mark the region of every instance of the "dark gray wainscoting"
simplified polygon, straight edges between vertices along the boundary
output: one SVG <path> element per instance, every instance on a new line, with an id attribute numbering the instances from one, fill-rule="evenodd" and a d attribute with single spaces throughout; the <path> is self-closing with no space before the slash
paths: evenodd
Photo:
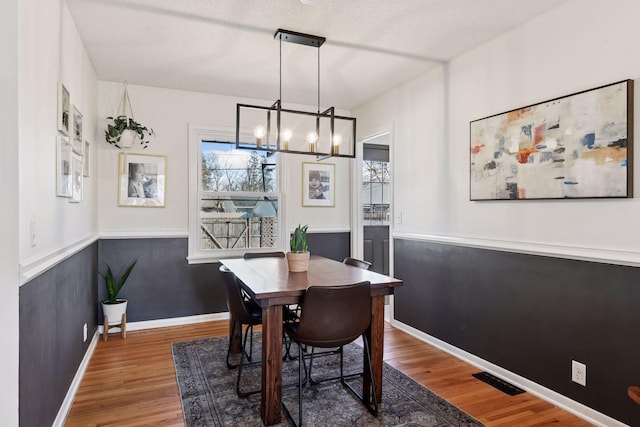
<path id="1" fill-rule="evenodd" d="M 308 243 L 310 254 L 318 255 L 335 260 L 342 261 L 345 257 L 350 256 L 350 232 L 337 232 L 333 233 L 308 233 Z"/>
<path id="2" fill-rule="evenodd" d="M 127 321 L 145 321 L 223 312 L 227 311 L 225 294 L 218 270 L 220 263 L 202 264 L 187 264 L 188 238 L 145 238 L 141 239 L 101 239 L 99 243 L 99 271 L 104 273 L 107 264 L 118 277 L 134 260 L 139 259 L 120 295 L 128 300 Z M 103 278 L 99 276 L 99 302 L 106 298 Z M 99 323 L 102 324 L 102 313 L 100 309 Z"/>
<path id="3" fill-rule="evenodd" d="M 188 238 L 145 238 L 141 239 L 101 239 L 99 243 L 99 267 L 101 272 L 105 272 L 107 263 L 118 277 L 134 259 L 139 260 L 121 294 L 128 302 L 127 321 L 145 321 L 223 312 L 227 311 L 226 298 L 219 273 L 219 263 L 189 265 L 186 259 L 188 251 Z M 312 253 L 340 260 L 349 255 L 350 245 L 350 233 L 316 233 L 308 235 L 308 243 Z M 99 302 L 106 297 L 103 278 L 99 276 Z M 100 309 L 98 324 L 102 324 L 102 313 Z"/>
<path id="4" fill-rule="evenodd" d="M 98 297 L 96 283 L 98 251 L 98 243 L 95 242 L 22 286 L 19 291 L 19 408 L 20 426 L 47 426 L 52 424 L 56 416 L 90 343 L 91 338 L 97 329 L 98 309 L 96 302 Z M 87 322 L 89 340 L 83 342 L 83 326 Z"/>
<path id="5" fill-rule="evenodd" d="M 394 243 L 395 275 L 406 283 L 395 291 L 395 317 L 404 323 L 629 425 L 640 425 L 640 409 L 626 394 L 627 385 L 640 385 L 640 268 L 472 248 L 443 244 L 397 239 Z M 571 359 L 587 364 L 587 388 L 571 382 Z"/>

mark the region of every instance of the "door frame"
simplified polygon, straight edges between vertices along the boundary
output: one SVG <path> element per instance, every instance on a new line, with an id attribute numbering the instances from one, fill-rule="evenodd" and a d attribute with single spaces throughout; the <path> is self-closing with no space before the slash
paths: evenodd
<path id="1" fill-rule="evenodd" d="M 353 182 L 351 204 L 351 240 L 352 256 L 362 259 L 364 255 L 363 234 L 362 189 L 362 175 L 363 147 L 365 143 L 372 144 L 387 145 L 389 148 L 389 162 L 391 165 L 390 177 L 392 185 L 390 190 L 391 210 L 391 219 L 389 225 L 389 275 L 394 277 L 394 242 L 393 237 L 395 218 L 395 209 L 394 190 L 395 180 L 393 128 L 392 123 L 382 127 L 379 131 L 363 137 L 356 145 L 356 155 L 351 172 L 352 177 L 351 182 Z M 385 305 L 385 319 L 390 320 L 394 319 L 393 310 L 393 295 L 389 295 L 389 305 Z M 376 142 L 375 140 L 386 136 L 386 142 Z"/>

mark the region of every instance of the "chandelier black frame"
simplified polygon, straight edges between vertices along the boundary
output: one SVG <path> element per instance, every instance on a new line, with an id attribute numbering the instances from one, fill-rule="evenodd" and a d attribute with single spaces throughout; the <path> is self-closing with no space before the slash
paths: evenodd
<path id="1" fill-rule="evenodd" d="M 355 158 L 356 126 L 356 118 L 335 115 L 335 108 L 331 107 L 321 112 L 320 107 L 320 56 L 319 49 L 327 39 L 323 37 L 279 29 L 274 34 L 275 39 L 280 41 L 280 98 L 270 106 L 262 106 L 238 103 L 236 110 L 236 146 L 240 148 L 300 154 L 315 155 L 318 160 L 334 157 Z M 306 111 L 282 108 L 282 42 L 287 42 L 316 47 L 318 51 L 318 87 L 317 112 Z M 341 153 L 340 146 L 348 148 Z M 304 132 L 306 142 L 300 138 Z"/>

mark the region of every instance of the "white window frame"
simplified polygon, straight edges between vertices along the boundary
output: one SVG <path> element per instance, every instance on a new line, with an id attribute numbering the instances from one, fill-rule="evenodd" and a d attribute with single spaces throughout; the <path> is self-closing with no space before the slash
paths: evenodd
<path id="1" fill-rule="evenodd" d="M 282 179 L 280 160 L 276 155 L 276 174 L 278 193 L 267 193 L 278 196 L 278 234 L 276 242 L 276 247 L 259 249 L 235 249 L 201 250 L 201 230 L 200 223 L 201 197 L 212 192 L 203 190 L 201 176 L 202 154 L 201 144 L 203 140 L 218 141 L 235 141 L 235 128 L 207 125 L 189 124 L 189 212 L 188 259 L 189 264 L 206 263 L 216 262 L 223 258 L 236 257 L 242 256 L 245 252 L 260 252 L 282 250 L 283 246 L 285 230 L 282 208 L 284 206 L 281 189 Z M 229 192 L 229 195 L 250 194 L 256 193 L 247 193 Z"/>

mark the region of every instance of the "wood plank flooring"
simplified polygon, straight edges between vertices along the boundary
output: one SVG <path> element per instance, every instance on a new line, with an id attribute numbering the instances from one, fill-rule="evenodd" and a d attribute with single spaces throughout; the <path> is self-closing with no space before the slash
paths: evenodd
<path id="1" fill-rule="evenodd" d="M 183 326 L 128 332 L 126 341 L 117 334 L 110 335 L 107 342 L 99 341 L 80 386 L 65 423 L 67 427 L 84 426 L 184 426 L 170 343 L 204 337 L 227 335 L 228 321 L 216 321 Z M 549 425 L 575 427 L 590 426 L 587 422 L 528 393 L 509 396 L 478 380 L 471 376 L 477 369 L 387 324 L 385 328 L 385 361 L 489 426 L 542 426 Z"/>

